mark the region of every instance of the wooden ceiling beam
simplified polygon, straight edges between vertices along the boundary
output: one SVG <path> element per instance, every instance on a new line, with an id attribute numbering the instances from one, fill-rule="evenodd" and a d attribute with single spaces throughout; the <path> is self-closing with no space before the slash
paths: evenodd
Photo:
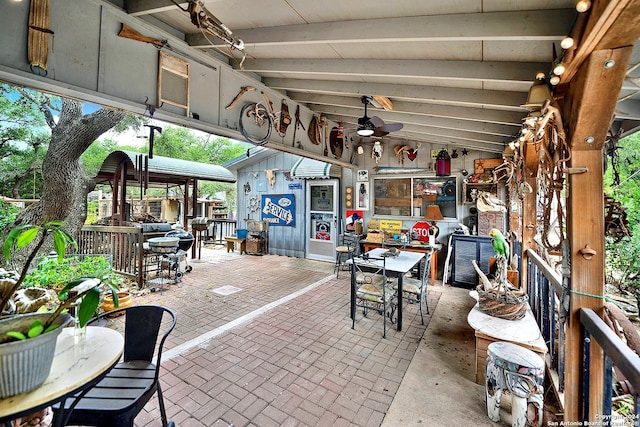
<path id="1" fill-rule="evenodd" d="M 579 43 L 572 57 L 571 61 L 565 64 L 565 71 L 561 77 L 561 84 L 572 80 L 584 62 L 594 50 L 611 49 L 624 46 L 633 46 L 640 36 L 640 2 L 632 0 L 611 0 L 609 1 L 594 1 L 592 11 L 583 13 L 590 13 L 584 32 L 581 36 Z"/>
<path id="2" fill-rule="evenodd" d="M 551 13 L 547 10 L 514 11 L 422 16 L 356 20 L 289 25 L 249 29 L 233 29 L 235 35 L 243 40 L 246 45 L 260 46 L 279 45 L 298 45 L 393 42 L 406 43 L 430 41 L 434 42 L 492 40 L 547 40 L 551 42 L 559 40 L 567 34 L 575 13 L 575 9 L 558 9 Z M 220 40 L 207 38 L 194 30 L 187 38 L 187 42 L 195 47 L 225 46 Z"/>
<path id="3" fill-rule="evenodd" d="M 622 82 L 625 78 L 626 72 L 632 52 L 634 46 L 629 46 L 617 49 L 609 49 L 592 52 L 588 59 L 582 63 L 581 67 L 571 84 L 568 92 L 562 101 L 562 114 L 570 145 L 573 150 L 601 150 L 603 145 L 614 114 Z M 605 65 L 610 61 L 615 61 L 613 66 L 609 68 Z"/>
<path id="4" fill-rule="evenodd" d="M 243 64 L 242 71 L 248 72 L 276 74 L 280 73 L 291 74 L 316 74 L 320 79 L 322 75 L 337 76 L 383 76 L 397 79 L 401 78 L 436 79 L 457 79 L 480 82 L 486 81 L 503 82 L 522 82 L 529 83 L 539 71 L 545 72 L 549 67 L 549 63 L 531 62 L 467 61 L 421 60 L 360 59 L 246 59 Z"/>

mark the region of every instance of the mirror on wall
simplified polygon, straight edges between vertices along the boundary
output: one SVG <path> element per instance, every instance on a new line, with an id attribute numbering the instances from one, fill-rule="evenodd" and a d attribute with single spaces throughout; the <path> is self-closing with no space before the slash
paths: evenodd
<path id="1" fill-rule="evenodd" d="M 412 217 L 423 217 L 428 205 L 435 204 L 439 206 L 443 216 L 454 220 L 457 216 L 457 199 L 458 195 L 456 177 L 380 177 L 373 180 L 374 189 L 373 214 L 378 215 Z"/>

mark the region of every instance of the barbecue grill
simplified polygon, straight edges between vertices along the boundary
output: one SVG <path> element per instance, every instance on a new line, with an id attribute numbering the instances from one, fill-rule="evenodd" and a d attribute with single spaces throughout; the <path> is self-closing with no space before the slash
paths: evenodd
<path id="1" fill-rule="evenodd" d="M 194 241 L 193 234 L 181 229 L 167 232 L 163 237 L 148 238 L 149 250 L 154 253 L 163 255 L 160 261 L 160 271 L 167 271 L 167 278 L 170 279 L 173 271 L 174 273 L 174 282 L 180 282 L 183 276 L 183 272 L 181 268 L 183 260 L 185 264 L 185 272 L 189 272 L 193 269 L 188 263 L 187 256 L 187 252 L 191 247 Z"/>

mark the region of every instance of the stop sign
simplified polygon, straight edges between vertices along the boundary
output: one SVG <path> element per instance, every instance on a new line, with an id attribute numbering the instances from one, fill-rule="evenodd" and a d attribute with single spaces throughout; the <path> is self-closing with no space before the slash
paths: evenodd
<path id="1" fill-rule="evenodd" d="M 429 242 L 429 230 L 431 227 L 429 223 L 424 221 L 417 221 L 411 229 L 411 233 L 416 233 L 418 236 L 418 240 L 422 242 Z"/>

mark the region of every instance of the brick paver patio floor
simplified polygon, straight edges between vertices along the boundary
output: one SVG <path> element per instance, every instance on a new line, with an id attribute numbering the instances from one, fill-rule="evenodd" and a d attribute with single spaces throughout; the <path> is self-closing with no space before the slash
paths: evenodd
<path id="1" fill-rule="evenodd" d="M 134 304 L 161 304 L 177 312 L 178 324 L 166 343 L 161 379 L 169 418 L 181 427 L 198 426 L 380 426 L 427 326 L 421 325 L 417 304 L 405 304 L 403 332 L 388 324 L 387 339 L 382 338 L 382 317 L 372 312 L 365 319 L 359 311 L 354 331 L 349 316 L 349 274 L 345 272 L 336 280 L 332 264 L 279 256 L 241 256 L 218 248 L 203 250 L 201 260 L 190 260 L 193 271 L 185 275 L 181 284 L 169 286 L 166 290 L 136 297 Z M 136 426 L 161 426 L 157 401 L 155 396 L 136 419 Z M 436 288 L 429 288 L 429 304 L 432 314 L 441 293 Z"/>

